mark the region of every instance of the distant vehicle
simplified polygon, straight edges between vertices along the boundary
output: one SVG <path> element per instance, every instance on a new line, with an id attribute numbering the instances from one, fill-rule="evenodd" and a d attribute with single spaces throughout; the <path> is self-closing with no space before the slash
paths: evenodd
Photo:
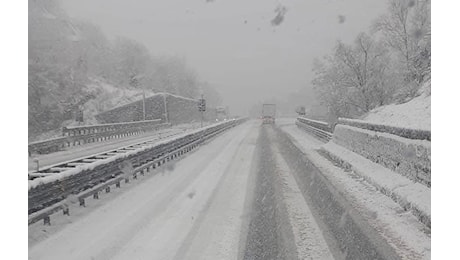
<path id="1" fill-rule="evenodd" d="M 263 104 L 262 113 L 262 123 L 265 124 L 274 124 L 275 122 L 276 108 L 276 104 Z"/>
<path id="2" fill-rule="evenodd" d="M 227 119 L 228 115 L 226 110 L 225 107 L 216 107 L 216 113 L 217 117 L 216 121 L 222 121 Z"/>
<path id="3" fill-rule="evenodd" d="M 306 110 L 304 106 L 300 106 L 296 108 L 296 113 L 299 115 L 306 115 Z"/>

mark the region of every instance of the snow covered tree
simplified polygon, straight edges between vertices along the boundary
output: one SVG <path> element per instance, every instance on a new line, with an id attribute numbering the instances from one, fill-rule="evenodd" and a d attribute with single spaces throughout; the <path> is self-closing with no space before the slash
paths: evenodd
<path id="1" fill-rule="evenodd" d="M 414 80 L 418 84 L 430 77 L 431 71 L 431 19 L 430 15 L 431 5 L 431 0 L 391 0 L 389 3 L 388 14 L 384 15 L 377 20 L 373 28 L 382 34 L 382 37 L 387 46 L 396 53 L 400 64 L 399 70 L 403 72 L 404 83 L 409 83 Z"/>
<path id="2" fill-rule="evenodd" d="M 151 88 L 155 90 L 159 90 L 196 99 L 199 95 L 199 82 L 195 72 L 188 67 L 187 66 L 184 59 L 173 57 L 158 57 L 154 59 L 152 69 L 150 72 L 149 79 L 151 79 Z"/>
<path id="3" fill-rule="evenodd" d="M 143 74 L 147 73 L 148 68 L 151 64 L 152 60 L 149 52 L 146 47 L 139 43 L 131 39 L 120 37 L 118 37 L 115 41 L 113 50 L 115 63 L 116 72 L 115 76 L 117 83 L 125 87 L 132 87 L 137 88 L 144 85 L 141 79 Z"/>
<path id="4" fill-rule="evenodd" d="M 223 105 L 222 104 L 222 98 L 220 95 L 213 86 L 206 82 L 201 82 L 200 85 L 201 90 L 206 100 L 207 106 L 215 108 L 215 107 Z"/>
<path id="5" fill-rule="evenodd" d="M 388 103 L 393 98 L 394 88 L 389 84 L 387 84 L 388 74 L 388 52 L 382 45 L 374 41 L 367 33 L 360 33 L 356 39 L 353 45 L 348 45 L 341 42 L 337 43 L 333 55 L 328 56 L 322 61 L 316 61 L 314 68 L 316 75 L 313 83 L 318 94 L 323 103 L 329 108 L 331 114 L 336 117 L 353 116 L 359 115 L 365 113 L 378 106 Z"/>

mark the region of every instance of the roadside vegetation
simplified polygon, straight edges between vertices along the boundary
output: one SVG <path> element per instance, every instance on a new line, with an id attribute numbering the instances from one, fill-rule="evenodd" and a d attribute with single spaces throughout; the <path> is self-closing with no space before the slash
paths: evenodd
<path id="1" fill-rule="evenodd" d="M 315 77 L 312 82 L 320 105 L 326 108 L 329 122 L 333 122 L 339 117 L 357 118 L 380 106 L 404 103 L 419 95 L 421 86 L 426 82 L 431 80 L 431 0 L 390 0 L 386 14 L 378 18 L 369 28 L 368 32 L 363 32 L 358 35 L 353 43 L 349 44 L 339 41 L 329 55 L 316 60 L 314 64 Z"/>

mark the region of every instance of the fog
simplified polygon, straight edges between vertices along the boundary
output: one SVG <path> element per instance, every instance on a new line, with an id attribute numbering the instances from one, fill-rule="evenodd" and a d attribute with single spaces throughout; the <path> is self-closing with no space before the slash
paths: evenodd
<path id="1" fill-rule="evenodd" d="M 379 0 L 344 0 L 340 1 L 314 0 L 278 1 L 256 0 L 252 1 L 234 0 L 162 0 L 138 0 L 134 1 L 112 0 L 62 0 L 62 4 L 70 16 L 96 24 L 110 37 L 125 36 L 136 40 L 147 46 L 153 55 L 174 55 L 184 58 L 189 66 L 195 70 L 201 80 L 208 82 L 216 88 L 231 111 L 236 114 L 246 114 L 252 105 L 271 98 L 285 99 L 289 94 L 310 87 L 313 74 L 312 67 L 314 58 L 327 54 L 339 39 L 345 42 L 351 42 L 359 32 L 367 30 L 374 19 L 385 12 L 387 2 Z"/>

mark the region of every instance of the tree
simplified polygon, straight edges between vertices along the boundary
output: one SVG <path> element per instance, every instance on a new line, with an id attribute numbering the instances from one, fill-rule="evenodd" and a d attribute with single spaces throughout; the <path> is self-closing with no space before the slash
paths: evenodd
<path id="1" fill-rule="evenodd" d="M 429 0 L 391 0 L 388 9 L 389 13 L 380 17 L 374 25 L 374 29 L 382 34 L 383 39 L 388 47 L 395 51 L 402 68 L 405 84 L 415 80 L 419 84 L 425 79 L 430 76 L 431 70 L 431 30 L 430 7 L 431 4 Z"/>
<path id="2" fill-rule="evenodd" d="M 209 83 L 205 82 L 201 82 L 200 84 L 201 90 L 203 94 L 205 99 L 206 99 L 207 106 L 215 108 L 222 105 L 222 99 L 219 93 L 220 92 L 217 92 L 215 88 L 210 85 Z"/>
<path id="3" fill-rule="evenodd" d="M 192 98 L 198 97 L 199 93 L 199 82 L 195 72 L 186 66 L 185 60 L 174 57 L 163 57 L 154 59 L 153 65 L 149 77 L 152 82 L 152 87 L 155 89 L 160 89 L 167 92 Z"/>
<path id="4" fill-rule="evenodd" d="M 356 39 L 353 45 L 348 45 L 341 42 L 338 42 L 335 48 L 334 54 L 326 57 L 323 61 L 316 61 L 314 68 L 316 76 L 312 83 L 314 84 L 315 88 L 324 104 L 329 108 L 331 114 L 336 117 L 351 116 L 357 115 L 365 113 L 378 106 L 388 103 L 392 98 L 394 89 L 387 84 L 388 73 L 388 52 L 382 45 L 376 42 L 367 33 L 360 33 Z"/>
<path id="5" fill-rule="evenodd" d="M 116 82 L 121 85 L 128 87 L 128 86 L 136 88 L 143 85 L 140 79 L 140 76 L 146 74 L 148 70 L 149 66 L 151 66 L 152 60 L 149 52 L 146 47 L 139 43 L 133 40 L 127 38 L 119 37 L 115 40 L 113 54 L 114 52 L 115 67 L 116 69 L 115 74 Z"/>

